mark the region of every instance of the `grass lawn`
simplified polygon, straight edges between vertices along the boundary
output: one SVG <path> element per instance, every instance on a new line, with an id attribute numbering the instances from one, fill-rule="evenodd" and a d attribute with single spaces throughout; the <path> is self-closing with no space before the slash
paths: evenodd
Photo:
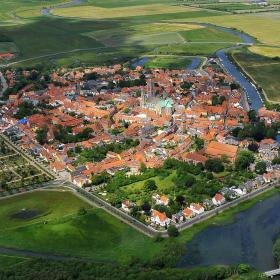
<path id="1" fill-rule="evenodd" d="M 191 63 L 191 59 L 189 58 L 177 56 L 173 56 L 175 57 L 157 57 L 153 58 L 146 63 L 144 64 L 145 68 L 161 68 L 180 69 L 186 69 L 187 66 Z"/>
<path id="2" fill-rule="evenodd" d="M 280 89 L 280 78 L 279 80 L 280 72 L 280 60 L 274 60 L 271 58 L 254 54 L 248 51 L 243 52 L 235 52 L 233 55 L 237 62 L 244 68 L 246 72 L 248 72 L 250 76 L 252 76 L 259 86 L 263 88 L 269 99 L 273 101 L 280 102 L 279 87 Z"/>
<path id="3" fill-rule="evenodd" d="M 60 218 L 67 215 L 76 214 L 81 207 L 88 208 L 92 207 L 85 202 L 81 200 L 71 193 L 72 192 L 66 191 L 57 192 L 51 191 L 35 191 L 35 192 L 24 194 L 10 198 L 0 200 L 0 230 L 5 229 L 28 225 L 31 224 L 55 219 Z M 26 211 L 34 211 L 34 218 L 17 218 L 15 215 L 23 210 L 21 209 L 26 209 Z"/>
<path id="4" fill-rule="evenodd" d="M 182 45 L 175 44 L 171 44 L 162 46 L 158 48 L 150 54 L 160 54 L 169 55 L 167 54 L 186 55 L 190 56 L 197 55 L 210 55 L 214 54 L 217 50 L 225 48 L 230 46 L 233 44 L 227 43 L 219 43 L 221 42 L 213 43 L 208 43 L 192 42 L 194 43 L 189 42 L 191 43 L 181 44 Z"/>
<path id="5" fill-rule="evenodd" d="M 63 17 L 71 17 L 89 19 L 108 19 L 125 17 L 130 16 L 141 16 L 159 14 L 168 13 L 172 13 L 187 12 L 197 10 L 193 8 L 178 6 L 174 6 L 165 4 L 148 4 L 146 5 L 130 6 L 111 8 L 106 8 L 94 6 L 87 6 L 71 7 L 53 10 L 52 13 L 55 15 Z"/>
<path id="6" fill-rule="evenodd" d="M 12 247 L 32 250 L 40 252 L 47 252 L 59 254 L 92 258 L 96 260 L 113 261 L 128 261 L 131 257 L 136 256 L 143 260 L 147 260 L 151 258 L 160 251 L 161 245 L 155 242 L 150 238 L 139 232 L 133 228 L 123 223 L 114 217 L 107 213 L 102 209 L 94 209 L 89 211 L 86 215 L 80 216 L 76 215 L 71 217 L 54 220 L 46 224 L 41 223 L 15 228 L 17 229 L 5 229 L 0 231 L 0 246 Z"/>
<path id="7" fill-rule="evenodd" d="M 5 255 L 0 254 L 0 269 L 5 269 L 7 268 L 15 265 L 26 261 L 30 259 L 23 257 L 16 256 L 6 255 Z"/>
<path id="8" fill-rule="evenodd" d="M 230 34 L 224 31 L 213 28 L 201 28 L 203 29 L 198 29 L 187 31 L 180 32 L 181 36 L 185 39 L 185 41 L 197 42 L 201 41 L 206 42 L 231 42 L 235 43 L 237 42 L 241 42 L 240 38 L 232 34 Z"/>

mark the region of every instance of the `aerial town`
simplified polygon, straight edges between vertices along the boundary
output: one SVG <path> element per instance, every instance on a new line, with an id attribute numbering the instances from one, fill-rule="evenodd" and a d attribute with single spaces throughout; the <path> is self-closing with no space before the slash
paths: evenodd
<path id="1" fill-rule="evenodd" d="M 4 74 L 10 88 L 15 88 L 21 78 L 44 81 L 47 86 L 43 89 L 36 90 L 32 82 L 17 91 L 9 94 L 1 109 L 1 131 L 17 145 L 41 162 L 46 163 L 51 170 L 66 180 L 70 180 L 75 186 L 95 195 L 117 208 L 156 229 L 165 229 L 171 224 L 180 224 L 213 209 L 262 187 L 280 177 L 280 163 L 278 155 L 279 143 L 275 140 L 277 131 L 275 124 L 280 121 L 280 113 L 261 108 L 258 112 L 249 111 L 249 105 L 245 96 L 229 75 L 224 72 L 216 60 L 210 58 L 202 69 L 192 71 L 182 70 L 145 69 L 140 66 L 129 68 L 122 66 L 82 68 L 69 71 L 63 69 L 53 72 L 48 78 L 36 70 L 7 70 Z M 260 124 L 260 131 L 249 133 L 250 125 L 255 118 Z M 5 186 L 1 186 L 1 192 L 5 193 Z"/>

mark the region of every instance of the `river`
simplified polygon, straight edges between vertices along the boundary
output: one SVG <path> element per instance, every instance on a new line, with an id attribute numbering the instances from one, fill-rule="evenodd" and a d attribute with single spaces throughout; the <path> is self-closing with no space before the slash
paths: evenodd
<path id="1" fill-rule="evenodd" d="M 273 244 L 276 238 L 280 233 L 280 192 L 271 197 L 259 202 L 249 209 L 236 215 L 233 223 L 219 226 L 210 226 L 196 235 L 186 246 L 186 252 L 179 261 L 178 266 L 183 267 L 206 266 L 219 264 L 228 265 L 244 263 L 249 264 L 261 271 L 267 271 L 276 268 L 276 264 L 273 257 L 272 252 Z"/>

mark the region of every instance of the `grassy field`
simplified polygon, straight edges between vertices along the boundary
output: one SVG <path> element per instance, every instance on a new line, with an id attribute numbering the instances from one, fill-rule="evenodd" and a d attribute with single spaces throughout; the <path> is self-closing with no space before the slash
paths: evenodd
<path id="1" fill-rule="evenodd" d="M 90 208 L 88 204 L 78 198 L 68 191 L 59 192 L 49 191 L 38 191 L 21 195 L 10 198 L 0 200 L 0 230 L 5 229 L 28 225 L 31 224 L 55 219 L 74 214 L 76 214 L 81 207 Z M 32 218 L 28 219 L 20 218 L 16 218 L 15 215 L 24 209 L 29 211 L 35 211 L 36 215 Z"/>
<path id="2" fill-rule="evenodd" d="M 278 35 L 280 28 L 280 21 L 274 18 L 268 17 L 260 17 L 253 15 L 223 15 L 221 16 L 196 18 L 197 23 L 198 22 L 210 23 L 214 24 L 227 27 L 235 28 L 245 32 L 251 35 L 263 43 L 279 45 L 280 43 L 280 36 Z M 188 22 L 192 22 L 192 19 L 185 19 L 184 21 Z"/>
<path id="3" fill-rule="evenodd" d="M 162 245 L 157 244 L 150 238 L 146 236 L 120 221 L 107 213 L 102 209 L 89 209 L 86 215 L 78 215 L 77 210 L 81 207 L 88 207 L 88 205 L 70 193 L 68 192 L 52 192 L 37 192 L 3 200 L 0 203 L 1 207 L 0 218 L 1 222 L 0 227 L 0 246 L 33 250 L 40 252 L 44 252 L 93 258 L 97 260 L 118 261 L 126 261 L 133 256 L 137 256 L 143 260 L 149 259 L 160 251 Z M 10 217 L 22 208 L 39 211 L 44 214 L 31 220 L 16 220 Z"/>
<path id="4" fill-rule="evenodd" d="M 0 53 L 16 53 L 17 51 L 16 45 L 12 42 L 0 42 Z"/>
<path id="5" fill-rule="evenodd" d="M 280 47 L 276 47 L 262 46 L 253 46 L 249 48 L 251 52 L 264 56 L 270 57 L 272 58 L 276 57 L 280 57 Z"/>
<path id="6" fill-rule="evenodd" d="M 13 23 L 13 21 L 17 20 L 17 16 L 16 14 L 21 11 L 28 10 L 40 10 L 41 8 L 50 6 L 55 5 L 59 3 L 68 2 L 65 0 L 41 0 L 37 1 L 31 0 L 27 0 L 23 1 L 19 0 L 11 0 L 7 1 L 1 1 L 0 18 L 0 22 L 4 21 L 8 23 Z"/>
<path id="7" fill-rule="evenodd" d="M 90 5 L 90 6 L 71 7 L 53 10 L 52 14 L 63 17 L 70 17 L 88 19 L 110 19 L 126 17 L 129 15 L 134 16 L 144 16 L 149 15 L 169 13 L 169 14 L 183 12 L 187 12 L 194 11 L 195 8 L 184 7 L 180 6 L 175 6 L 163 4 L 146 4 L 148 5 L 128 6 L 113 8 L 112 7 L 108 8 L 99 7 Z"/>
<path id="8" fill-rule="evenodd" d="M 182 57 L 176 56 L 172 57 L 155 57 L 150 60 L 144 65 L 146 69 L 147 68 L 161 68 L 180 69 L 186 69 L 186 68 L 191 62 L 191 58 Z"/>
<path id="9" fill-rule="evenodd" d="M 183 55 L 190 55 L 188 56 L 197 55 L 213 55 L 217 50 L 229 47 L 232 44 L 228 43 L 219 43 L 221 42 L 216 43 L 206 44 L 198 42 L 191 43 L 190 41 L 190 43 L 182 44 L 183 45 L 171 44 L 163 46 L 162 46 L 153 51 L 152 54 L 162 54 L 166 55 L 170 54 Z"/>
<path id="10" fill-rule="evenodd" d="M 28 260 L 28 258 L 21 257 L 17 256 L 4 255 L 0 254 L 0 269 L 5 269 L 12 266 L 16 265 L 20 263 L 22 263 Z"/>
<path id="11" fill-rule="evenodd" d="M 280 102 L 279 87 L 280 89 L 280 82 L 279 78 L 280 74 L 280 60 L 275 60 L 271 58 L 254 54 L 248 51 L 241 52 L 239 51 L 232 54 L 236 60 L 245 70 L 256 81 L 258 85 L 264 89 L 267 95 L 269 100 L 276 102 Z"/>

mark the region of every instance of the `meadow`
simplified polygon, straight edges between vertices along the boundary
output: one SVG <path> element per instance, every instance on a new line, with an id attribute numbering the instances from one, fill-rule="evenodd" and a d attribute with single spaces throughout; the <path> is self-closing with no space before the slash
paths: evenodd
<path id="1" fill-rule="evenodd" d="M 0 200 L 0 246 L 14 248 L 18 248 L 31 250 L 39 252 L 46 252 L 67 255 L 78 256 L 86 258 L 92 258 L 96 260 L 119 261 L 127 261 L 135 255 L 144 261 L 150 259 L 162 249 L 162 245 L 155 243 L 152 239 L 148 237 L 122 222 L 102 209 L 91 207 L 68 191 L 37 191 L 35 192 L 11 198 Z M 36 210 L 40 215 L 30 219 L 17 219 L 12 216 L 21 209 Z M 77 212 L 81 207 L 86 208 L 88 212 L 82 215 Z"/>
<path id="2" fill-rule="evenodd" d="M 250 76 L 255 80 L 258 85 L 263 88 L 269 100 L 273 102 L 280 102 L 279 90 L 280 86 L 280 82 L 279 78 L 280 74 L 280 60 L 258 55 L 245 50 L 246 51 L 237 51 L 233 53 L 233 57 Z"/>
<path id="3" fill-rule="evenodd" d="M 213 24 L 237 29 L 249 34 L 254 37 L 259 41 L 266 44 L 276 45 L 280 45 L 280 38 L 279 34 L 280 26 L 280 21 L 275 18 L 267 16 L 259 17 L 261 16 L 251 15 L 226 15 L 210 17 L 206 16 L 207 17 L 196 18 L 196 22 L 210 23 Z M 182 21 L 188 22 L 192 22 L 192 19 L 185 19 Z M 176 19 L 171 21 L 177 21 Z"/>
<path id="4" fill-rule="evenodd" d="M 187 57 L 173 56 L 167 57 L 155 57 L 148 61 L 144 66 L 146 68 L 160 68 L 179 69 L 186 69 L 186 68 L 191 62 L 191 58 Z"/>

